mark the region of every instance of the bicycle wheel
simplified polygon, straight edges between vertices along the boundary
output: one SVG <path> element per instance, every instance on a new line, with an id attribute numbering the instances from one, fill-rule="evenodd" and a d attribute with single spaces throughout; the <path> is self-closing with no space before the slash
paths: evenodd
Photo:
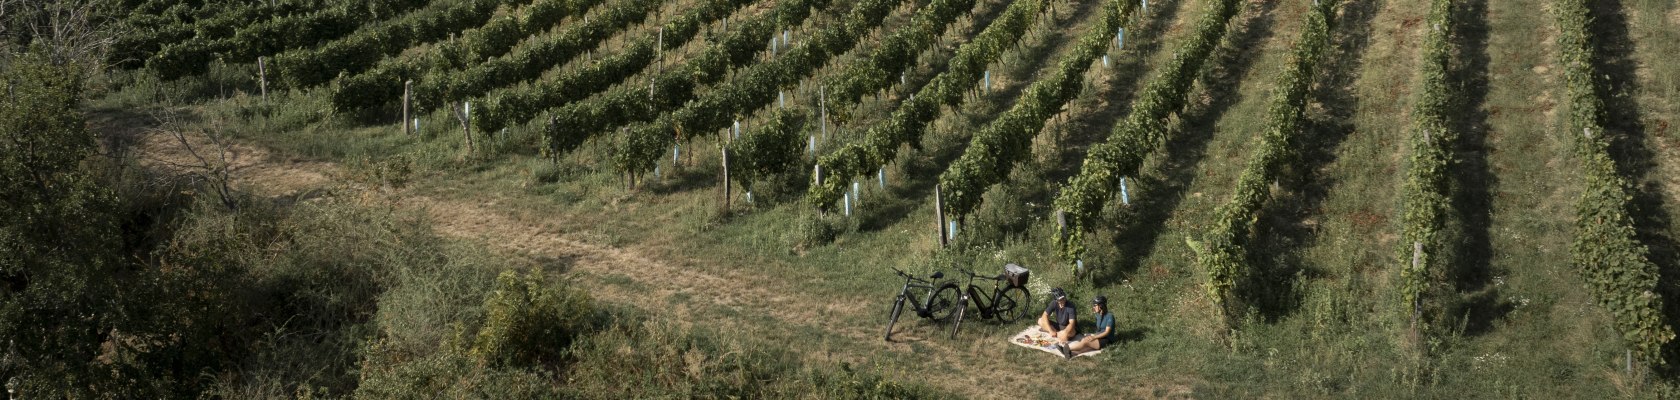
<path id="1" fill-rule="evenodd" d="M 957 285 L 953 283 L 946 283 L 939 288 L 934 294 L 927 308 L 929 318 L 935 321 L 944 321 L 950 318 L 961 295 Z"/>
<path id="2" fill-rule="evenodd" d="M 1031 311 L 1032 307 L 1027 306 L 1030 302 L 1030 294 L 1025 288 L 1019 287 L 1012 287 L 1001 292 L 996 299 L 994 306 L 994 313 L 1002 323 L 1012 323 L 1018 320 L 1026 314 Z"/>
<path id="3" fill-rule="evenodd" d="M 890 312 L 890 317 L 885 329 L 884 336 L 884 340 L 890 342 L 890 338 L 894 324 L 900 316 L 903 309 L 905 299 L 900 295 L 894 302 Z"/>
<path id="4" fill-rule="evenodd" d="M 953 340 L 959 331 L 966 312 L 967 304 L 966 297 L 959 299 L 955 309 L 953 324 L 950 336 Z"/>

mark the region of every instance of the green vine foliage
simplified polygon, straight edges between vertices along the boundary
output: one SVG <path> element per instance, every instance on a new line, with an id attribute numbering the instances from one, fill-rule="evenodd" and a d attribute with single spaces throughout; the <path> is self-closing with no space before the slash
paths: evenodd
<path id="1" fill-rule="evenodd" d="M 369 25 L 345 37 L 314 48 L 289 51 L 275 56 L 275 68 L 284 84 L 293 88 L 307 88 L 325 83 L 342 74 L 359 73 L 374 65 L 387 56 L 396 54 L 416 44 L 445 39 L 448 35 L 487 23 L 496 9 L 502 4 L 519 5 L 530 0 L 463 0 L 436 3 L 394 19 Z"/>
<path id="2" fill-rule="evenodd" d="M 475 107 L 473 121 L 488 132 L 524 123 L 554 109 L 554 105 L 572 103 L 602 92 L 627 79 L 655 62 L 661 44 L 656 32 L 629 44 L 620 52 L 580 68 L 560 72 L 530 83 L 506 87 L 492 91 L 474 104 L 482 103 L 485 107 Z M 663 51 L 676 49 L 696 35 L 704 25 L 728 15 L 735 10 L 750 4 L 750 0 L 710 1 L 662 25 L 664 34 Z M 578 141 L 589 136 L 587 131 L 553 129 L 545 133 L 580 137 Z M 554 143 L 570 143 L 574 138 L 544 137 Z M 545 146 L 551 154 L 557 156 L 565 153 L 554 146 Z"/>
<path id="3" fill-rule="evenodd" d="M 746 191 L 751 191 L 755 182 L 773 174 L 787 171 L 798 165 L 801 158 L 800 153 L 810 117 L 806 112 L 792 109 L 779 109 L 772 113 L 765 125 L 745 131 L 739 139 L 729 142 L 726 148 L 730 155 L 730 167 L 729 176 L 741 185 Z"/>
<path id="4" fill-rule="evenodd" d="M 1229 21 L 1238 11 L 1239 0 L 1217 0 L 1201 15 L 1193 32 L 1178 49 L 1175 57 L 1167 62 L 1134 102 L 1131 113 L 1110 134 L 1106 142 L 1093 146 L 1084 161 L 1080 172 L 1063 187 L 1055 202 L 1056 208 L 1065 212 L 1072 231 L 1092 228 L 1105 203 L 1112 199 L 1121 177 L 1134 174 L 1146 156 L 1165 141 L 1167 133 L 1166 121 L 1169 115 L 1181 109 L 1193 82 L 1208 57 L 1221 41 Z M 1059 252 L 1069 260 L 1076 260 L 1084 253 L 1083 235 L 1066 235 L 1065 239 L 1058 236 Z"/>
<path id="5" fill-rule="evenodd" d="M 1047 120 L 1080 93 L 1085 72 L 1097 61 L 1112 42 L 1113 34 L 1139 3 L 1128 1 L 1110 1 L 1096 26 L 1086 32 L 1077 45 L 1059 63 L 1051 75 L 1034 83 L 1026 89 L 1024 96 L 1007 111 L 975 135 L 966 150 L 939 178 L 945 197 L 943 204 L 949 214 L 959 219 L 973 212 L 980 204 L 987 189 L 1006 180 L 1016 164 L 1030 157 L 1033 138 L 1039 133 Z"/>
<path id="6" fill-rule="evenodd" d="M 266 3 L 229 3 L 209 3 L 198 12 L 213 14 L 197 20 L 193 27 L 193 35 L 190 39 L 165 44 L 144 63 L 147 68 L 157 72 L 160 78 L 167 80 L 204 73 L 211 62 L 216 58 L 215 49 L 208 47 L 213 39 L 234 36 L 239 26 L 253 20 L 267 20 L 280 13 L 297 12 L 296 7 L 286 4 L 271 7 Z"/>
<path id="7" fill-rule="evenodd" d="M 624 82 L 605 92 L 585 100 L 564 104 L 553 110 L 551 114 L 559 132 L 570 135 L 593 135 L 617 130 L 629 124 L 649 121 L 694 99 L 698 88 L 718 82 L 731 70 L 757 61 L 757 54 L 768 47 L 767 38 L 781 27 L 798 25 L 812 14 L 813 9 L 828 6 L 832 0 L 791 0 L 779 3 L 769 12 L 731 24 L 728 33 L 697 56 L 656 76 L 649 83 Z M 644 135 L 627 135 L 617 145 L 623 147 L 660 148 L 666 139 Z M 615 160 L 616 165 L 624 166 L 633 162 L 626 160 Z M 618 151 L 616 155 L 621 157 L 632 152 Z"/>
<path id="8" fill-rule="evenodd" d="M 562 65 L 584 54 L 631 25 L 646 20 L 659 6 L 660 0 L 627 0 L 614 2 L 606 11 L 597 14 L 587 23 L 570 24 L 556 35 L 544 36 L 539 39 L 526 41 L 518 50 L 505 56 L 474 62 L 459 71 L 433 69 L 415 83 L 415 103 L 424 110 L 440 107 L 449 102 L 481 95 L 495 88 L 507 86 L 537 78 L 553 66 Z"/>
<path id="9" fill-rule="evenodd" d="M 1269 184 L 1275 180 L 1283 167 L 1299 160 L 1295 151 L 1300 145 L 1301 123 L 1315 71 L 1328 45 L 1332 19 L 1337 1 L 1323 0 L 1315 7 L 1304 22 L 1300 39 L 1294 48 L 1293 59 L 1279 80 L 1268 109 L 1268 123 L 1236 184 L 1231 198 L 1215 210 L 1217 217 L 1198 242 L 1192 244 L 1199 266 L 1208 274 L 1204 288 L 1228 322 L 1233 320 L 1233 293 L 1251 270 L 1243 251 L 1261 208 L 1270 198 Z"/>
<path id="10" fill-rule="evenodd" d="M 896 30 L 889 36 L 881 41 L 879 45 L 867 58 L 845 66 L 844 72 L 833 76 L 826 80 L 828 105 L 832 109 L 841 109 L 860 100 L 863 96 L 888 88 L 893 84 L 895 75 L 915 65 L 918 55 L 933 45 L 941 32 L 959 17 L 974 6 L 975 0 L 934 0 L 914 16 L 908 26 Z"/>
<path id="11" fill-rule="evenodd" d="M 928 124 L 941 115 L 943 106 L 955 107 L 962 104 L 965 94 L 978 85 L 985 68 L 1014 46 L 1044 13 L 1049 3 L 1040 1 L 1016 0 L 999 16 L 969 42 L 959 47 L 949 62 L 947 68 L 908 100 L 904 101 L 885 122 L 870 128 L 861 141 L 849 143 L 818 160 L 824 175 L 821 183 L 811 186 L 806 195 L 806 202 L 822 209 L 833 207 L 851 179 L 874 171 L 896 157 L 898 149 L 906 144 L 919 148 L 921 136 Z"/>
<path id="12" fill-rule="evenodd" d="M 615 158 L 621 171 L 635 174 L 652 170 L 659 157 L 675 140 L 678 127 L 688 132 L 714 132 L 730 126 L 735 115 L 748 115 L 776 100 L 779 89 L 794 84 L 827 63 L 831 59 L 853 48 L 861 36 L 878 27 L 883 19 L 899 4 L 900 0 L 860 0 L 839 23 L 818 29 L 805 41 L 770 60 L 742 70 L 731 80 L 717 86 L 674 112 L 661 116 L 653 122 L 630 127 L 628 135 L 644 138 L 624 138 L 627 145 L 618 146 L 619 153 Z"/>
<path id="13" fill-rule="evenodd" d="M 1648 250 L 1638 239 L 1629 211 L 1631 206 L 1630 184 L 1618 173 L 1616 163 L 1609 153 L 1608 133 L 1601 124 L 1604 113 L 1604 104 L 1595 77 L 1600 76 L 1592 62 L 1595 55 L 1587 2 L 1583 0 L 1557 0 L 1552 3 L 1559 25 L 1559 43 L 1570 108 L 1568 130 L 1562 133 L 1574 139 L 1576 153 L 1581 162 L 1585 190 L 1578 200 L 1575 239 L 1571 246 L 1572 263 L 1584 276 L 1588 287 L 1599 305 L 1611 315 L 1615 325 L 1634 354 L 1643 362 L 1654 367 L 1667 365 L 1661 351 L 1676 335 L 1663 313 L 1663 300 L 1658 291 L 1658 267 L 1647 258 Z"/>
<path id="14" fill-rule="evenodd" d="M 387 59 L 362 73 L 335 80 L 331 87 L 333 106 L 341 112 L 374 109 L 393 109 L 399 105 L 404 81 L 414 78 L 418 91 L 433 90 L 416 94 L 429 101 L 427 109 L 442 103 L 441 95 L 432 94 L 438 90 L 427 83 L 450 74 L 464 75 L 484 72 L 471 70 L 475 65 L 492 63 L 507 64 L 518 62 L 537 68 L 547 68 L 542 63 L 561 64 L 578 53 L 574 48 L 558 46 L 552 43 L 569 43 L 574 47 L 595 45 L 617 31 L 613 30 L 646 18 L 658 2 L 638 0 L 615 3 L 609 11 L 599 13 L 599 18 L 539 39 L 528 39 L 562 23 L 569 15 L 575 18 L 600 4 L 601 0 L 538 0 L 518 10 L 515 16 L 505 16 L 413 55 Z M 500 58 L 491 58 L 505 55 L 522 41 L 531 42 L 519 52 Z M 507 76 L 493 79 L 516 79 L 524 76 Z"/>
<path id="15" fill-rule="evenodd" d="M 145 61 L 145 66 L 158 72 L 160 77 L 166 80 L 205 73 L 213 59 L 235 64 L 255 62 L 257 57 L 275 54 L 287 50 L 313 46 L 322 42 L 340 37 L 353 31 L 367 20 L 394 13 L 406 12 L 425 5 L 423 0 L 394 0 L 378 2 L 366 2 L 356 7 L 326 7 L 318 2 L 301 1 L 209 2 L 193 12 L 199 16 L 191 28 L 191 38 L 163 43 L 160 49 Z"/>
<path id="16" fill-rule="evenodd" d="M 1457 132 L 1450 128 L 1446 118 L 1455 92 L 1447 83 L 1447 73 L 1451 57 L 1448 39 L 1453 31 L 1450 19 L 1452 3 L 1448 0 L 1434 0 L 1428 17 L 1420 64 L 1420 85 L 1413 109 L 1412 131 L 1409 138 L 1411 151 L 1402 189 L 1402 241 L 1398 254 L 1402 298 L 1408 314 L 1421 309 L 1442 268 L 1435 255 L 1444 253 L 1447 246 L 1442 234 L 1448 221 L 1449 201 L 1448 171 L 1452 161 L 1452 148 L 1458 137 Z"/>

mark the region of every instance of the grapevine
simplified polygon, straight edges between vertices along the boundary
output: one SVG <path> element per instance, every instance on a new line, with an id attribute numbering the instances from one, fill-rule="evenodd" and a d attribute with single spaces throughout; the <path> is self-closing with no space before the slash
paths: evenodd
<path id="1" fill-rule="evenodd" d="M 1024 96 L 1007 111 L 973 137 L 968 148 L 938 179 L 946 197 L 943 204 L 949 214 L 959 218 L 972 212 L 978 207 L 986 189 L 1007 179 L 1015 164 L 1030 156 L 1032 140 L 1048 120 L 1079 93 L 1084 74 L 1097 60 L 1112 41 L 1112 35 L 1135 8 L 1132 1 L 1115 1 L 1105 8 L 1097 26 L 1088 32 L 1049 76 L 1034 83 L 1026 89 Z"/>
<path id="2" fill-rule="evenodd" d="M 1599 305 L 1611 315 L 1615 326 L 1639 360 L 1655 367 L 1666 365 L 1662 350 L 1676 336 L 1669 321 L 1665 319 L 1663 299 L 1658 288 L 1659 267 L 1648 259 L 1648 248 L 1637 239 L 1630 212 L 1631 202 L 1630 184 L 1617 171 L 1617 167 L 1609 152 L 1608 132 L 1602 125 L 1604 106 L 1596 78 L 1600 75 L 1593 63 L 1595 54 L 1587 1 L 1582 0 L 1556 0 L 1552 8 L 1558 19 L 1560 33 L 1558 37 L 1570 110 L 1568 127 L 1562 134 L 1574 138 L 1575 151 L 1582 165 L 1585 190 L 1577 201 L 1575 241 L 1571 245 L 1572 263 L 1584 276 L 1588 287 Z"/>
<path id="3" fill-rule="evenodd" d="M 1131 112 L 1110 134 L 1107 141 L 1091 148 L 1079 174 L 1068 181 L 1055 201 L 1057 209 L 1064 211 L 1073 234 L 1058 239 L 1061 254 L 1069 260 L 1077 260 L 1084 253 L 1083 230 L 1093 228 L 1099 212 L 1118 187 L 1120 178 L 1134 173 L 1148 154 L 1165 140 L 1167 133 L 1166 119 L 1168 115 L 1182 108 L 1195 77 L 1208 57 L 1224 36 L 1228 22 L 1237 12 L 1239 0 L 1217 0 L 1202 14 L 1194 30 L 1169 61 L 1145 88 L 1144 93 L 1133 102 Z"/>
<path id="4" fill-rule="evenodd" d="M 1250 271 L 1242 250 L 1249 240 L 1248 234 L 1255 225 L 1261 206 L 1269 200 L 1269 183 L 1274 181 L 1282 167 L 1297 159 L 1293 150 L 1298 148 L 1303 112 L 1313 80 L 1314 71 L 1327 45 L 1336 1 L 1325 0 L 1317 4 L 1304 22 L 1301 39 L 1297 42 L 1289 68 L 1279 78 L 1279 88 L 1274 94 L 1269 105 L 1265 130 L 1258 138 L 1259 142 L 1239 177 L 1231 198 L 1217 209 L 1213 225 L 1208 227 L 1200 242 L 1195 245 L 1198 263 L 1208 273 L 1206 289 L 1227 318 L 1233 316 L 1230 307 L 1231 293 Z"/>
<path id="5" fill-rule="evenodd" d="M 899 0 L 862 0 L 853 7 L 839 25 L 825 27 L 812 34 L 811 38 L 774 59 L 742 70 L 733 80 L 720 85 L 672 113 L 662 116 L 652 123 L 633 126 L 628 135 L 648 137 L 634 142 L 648 145 L 622 146 L 616 159 L 621 170 L 633 174 L 651 170 L 659 152 L 663 152 L 675 138 L 674 132 L 679 128 L 692 132 L 713 132 L 728 126 L 736 112 L 746 116 L 776 99 L 778 89 L 794 83 L 826 63 L 829 59 L 851 49 L 856 44 L 857 38 L 871 30 L 899 4 Z"/>
<path id="6" fill-rule="evenodd" d="M 549 105 L 564 104 L 584 99 L 605 90 L 637 73 L 653 63 L 662 41 L 664 50 L 675 49 L 699 33 L 702 26 L 725 16 L 737 9 L 748 4 L 750 0 L 712 1 L 668 22 L 659 29 L 665 37 L 661 41 L 656 33 L 631 43 L 621 52 L 586 66 L 556 74 L 550 78 L 488 92 L 480 102 L 486 106 L 475 109 L 474 120 L 487 131 L 524 123 L 551 109 Z M 580 134 L 571 134 L 556 127 L 545 128 L 545 137 L 555 143 L 572 143 L 574 138 L 558 138 L 551 135 L 588 136 Z M 568 148 L 550 146 L 546 148 L 553 155 L 563 154 Z"/>
<path id="7" fill-rule="evenodd" d="M 823 209 L 831 207 L 845 189 L 845 182 L 851 178 L 874 171 L 896 156 L 897 149 L 906 144 L 919 148 L 920 137 L 927 125 L 940 115 L 942 106 L 959 106 L 966 92 L 977 84 L 986 67 L 1017 42 L 1038 19 L 1047 6 L 1046 2 L 1017 0 L 971 41 L 958 48 L 947 69 L 898 107 L 886 121 L 869 129 L 862 140 L 847 144 L 834 152 L 818 159 L 823 173 L 821 182 L 811 186 L 806 195 L 806 202 Z"/>

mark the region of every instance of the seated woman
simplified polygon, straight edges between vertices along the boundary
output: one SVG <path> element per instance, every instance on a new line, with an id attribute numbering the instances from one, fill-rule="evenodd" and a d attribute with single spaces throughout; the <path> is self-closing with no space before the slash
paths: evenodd
<path id="1" fill-rule="evenodd" d="M 1080 340 L 1068 344 L 1063 356 L 1070 357 L 1078 353 L 1099 350 L 1112 344 L 1114 336 L 1114 317 L 1109 310 L 1106 297 L 1098 295 L 1094 298 L 1092 304 L 1093 311 L 1096 315 L 1096 326 L 1093 332 Z"/>
<path id="2" fill-rule="evenodd" d="M 1041 315 L 1038 324 L 1041 331 L 1050 334 L 1056 338 L 1059 344 L 1068 342 L 1071 338 L 1075 336 L 1076 308 L 1070 305 L 1066 294 L 1061 288 L 1054 288 L 1051 292 L 1052 301 Z"/>

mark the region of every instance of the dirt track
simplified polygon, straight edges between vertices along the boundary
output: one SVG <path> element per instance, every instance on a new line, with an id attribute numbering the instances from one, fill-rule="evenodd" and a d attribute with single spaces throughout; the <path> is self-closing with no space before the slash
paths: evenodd
<path id="1" fill-rule="evenodd" d="M 342 166 L 330 162 L 284 160 L 261 148 L 235 143 L 226 145 L 229 176 L 232 186 L 266 197 L 296 197 L 312 193 L 426 213 L 436 231 L 445 236 L 476 241 L 517 256 L 566 261 L 565 275 L 586 281 L 592 296 L 617 304 L 643 304 L 649 299 L 686 297 L 692 300 L 658 311 L 672 314 L 670 320 L 684 326 L 703 323 L 748 330 L 784 330 L 797 325 L 840 334 L 853 345 L 836 345 L 826 341 L 820 354 L 803 354 L 808 361 L 863 363 L 880 351 L 908 351 L 907 342 L 931 351 L 941 364 L 964 368 L 961 354 L 973 352 L 980 342 L 949 342 L 927 339 L 938 332 L 902 327 L 896 329 L 896 344 L 883 343 L 877 326 L 828 326 L 824 315 L 860 312 L 845 308 L 846 302 L 800 296 L 795 287 L 757 275 L 730 271 L 703 271 L 645 255 L 636 249 L 599 245 L 568 233 L 563 222 L 529 222 L 497 210 L 494 201 L 484 203 L 442 199 L 404 189 L 369 187 L 351 182 Z M 935 374 L 941 377 L 923 381 L 974 398 L 1032 396 L 1020 365 L 1005 371 L 986 372 L 950 370 Z M 137 141 L 142 166 L 190 174 L 201 163 L 191 150 L 173 135 L 151 134 Z M 740 310 L 768 310 L 777 322 L 719 321 L 707 313 L 718 307 Z M 197 154 L 210 154 L 211 144 L 201 138 L 186 140 Z M 1180 386 L 1171 391 L 1181 395 L 1188 391 Z M 610 281 L 634 282 L 630 288 Z M 994 374 L 1018 377 L 999 380 Z"/>

